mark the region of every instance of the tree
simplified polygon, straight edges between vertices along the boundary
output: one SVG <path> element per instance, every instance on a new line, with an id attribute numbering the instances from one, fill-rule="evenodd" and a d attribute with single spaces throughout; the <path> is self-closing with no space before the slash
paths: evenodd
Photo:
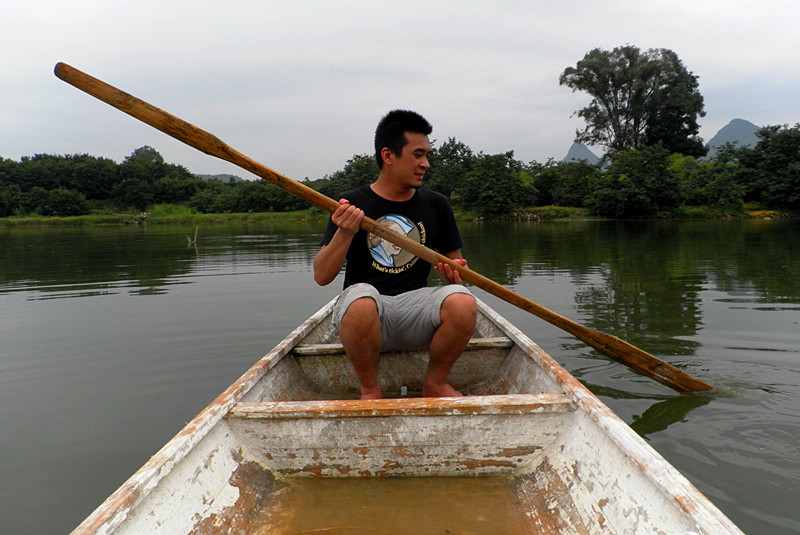
<path id="1" fill-rule="evenodd" d="M 582 207 L 584 198 L 588 194 L 593 181 L 600 173 L 599 166 L 583 160 L 579 161 L 560 162 L 550 159 L 544 164 L 532 163 L 531 167 L 533 174 L 533 183 L 538 191 L 539 201 L 542 205 L 548 205 Z"/>
<path id="2" fill-rule="evenodd" d="M 471 171 L 468 172 L 464 180 L 460 195 L 460 201 L 465 208 L 478 211 L 483 216 L 499 215 L 509 213 L 523 191 L 520 176 L 522 171 L 520 163 L 513 159 L 513 150 L 505 153 L 490 155 L 479 154 L 474 160 Z"/>
<path id="3" fill-rule="evenodd" d="M 162 156 L 153 148 L 149 146 L 144 146 L 135 150 L 131 155 L 127 157 L 119 167 L 119 175 L 122 181 L 134 179 L 133 180 L 145 181 L 151 184 L 166 175 L 166 165 Z"/>
<path id="4" fill-rule="evenodd" d="M 791 209 L 796 210 L 800 209 L 800 122 L 791 128 L 787 125 L 779 126 L 768 126 L 761 129 L 756 134 L 761 140 L 753 147 L 732 148 L 730 152 L 739 164 L 734 173 L 738 183 L 745 187 L 745 200 L 761 201 L 770 207 Z"/>
<path id="5" fill-rule="evenodd" d="M 122 207 L 132 207 L 139 211 L 145 211 L 147 207 L 154 203 L 155 197 L 155 187 L 153 182 L 147 180 L 143 180 L 133 177 L 124 179 L 116 185 L 113 191 L 113 196 L 117 204 Z"/>
<path id="6" fill-rule="evenodd" d="M 681 204 L 690 205 L 702 205 L 730 209 L 741 209 L 744 188 L 734 180 L 734 171 L 735 167 L 720 161 L 698 162 L 693 156 L 683 156 L 679 154 L 673 154 L 669 159 L 669 169 L 678 178 L 678 189 Z"/>
<path id="7" fill-rule="evenodd" d="M 20 185 L 26 192 L 35 187 L 39 187 L 48 190 L 55 189 L 63 185 L 63 177 L 67 174 L 68 170 L 63 157 L 46 154 L 37 154 L 31 157 L 25 156 L 21 158 L 19 178 L 21 179 Z"/>
<path id="8" fill-rule="evenodd" d="M 0 184 L 4 183 L 11 184 L 19 184 L 22 182 L 20 164 L 13 160 L 4 158 L 0 155 Z"/>
<path id="9" fill-rule="evenodd" d="M 340 194 L 346 191 L 352 190 L 371 183 L 377 179 L 379 171 L 376 164 L 374 155 L 362 154 L 364 155 L 355 155 L 348 160 L 343 170 L 339 170 L 328 176 L 314 183 L 315 189 L 331 198 L 338 199 Z"/>
<path id="10" fill-rule="evenodd" d="M 47 202 L 42 211 L 46 215 L 51 215 L 61 217 L 75 216 L 88 214 L 89 210 L 87 200 L 85 196 L 79 192 L 61 187 L 50 191 Z"/>
<path id="11" fill-rule="evenodd" d="M 188 201 L 200 188 L 201 183 L 201 179 L 190 175 L 185 177 L 173 176 L 164 176 L 154 183 L 154 194 L 156 203 L 179 203 Z"/>
<path id="12" fill-rule="evenodd" d="M 430 167 L 425 176 L 425 183 L 427 188 L 441 193 L 449 198 L 457 191 L 460 184 L 471 168 L 474 158 L 472 150 L 465 144 L 451 137 L 440 147 L 433 149 L 429 159 Z"/>
<path id="13" fill-rule="evenodd" d="M 703 142 L 696 137 L 699 128 L 695 119 L 704 116 L 703 99 L 698 90 L 697 77 L 687 70 L 674 52 L 667 49 L 652 49 L 642 52 L 635 46 L 628 45 L 608 51 L 597 48 L 590 51 L 573 67 L 565 68 L 558 82 L 574 91 L 584 91 L 592 97 L 590 104 L 575 113 L 586 121 L 586 127 L 576 132 L 575 142 L 605 146 L 611 155 L 626 150 L 637 150 L 644 146 L 661 142 L 667 150 L 674 152 L 687 151 L 694 155 Z"/>
<path id="14" fill-rule="evenodd" d="M 615 218 L 640 217 L 652 216 L 661 211 L 673 209 L 679 205 L 679 194 L 678 179 L 668 166 L 669 151 L 658 145 L 653 147 L 646 147 L 638 151 L 626 151 L 619 153 L 605 172 L 596 178 L 590 193 L 585 197 L 585 206 L 596 215 Z"/>
<path id="15" fill-rule="evenodd" d="M 22 201 L 23 195 L 21 190 L 17 184 L 0 181 L 0 217 L 7 217 L 13 215 L 20 207 Z"/>
<path id="16" fill-rule="evenodd" d="M 109 199 L 117 180 L 117 165 L 113 160 L 90 156 L 84 153 L 83 155 L 66 156 L 69 171 L 63 181 L 65 188 L 80 191 L 89 199 Z"/>
<path id="17" fill-rule="evenodd" d="M 43 214 L 49 200 L 49 190 L 39 186 L 34 186 L 24 194 L 21 200 L 20 207 L 23 213 L 30 215 L 37 214 Z"/>

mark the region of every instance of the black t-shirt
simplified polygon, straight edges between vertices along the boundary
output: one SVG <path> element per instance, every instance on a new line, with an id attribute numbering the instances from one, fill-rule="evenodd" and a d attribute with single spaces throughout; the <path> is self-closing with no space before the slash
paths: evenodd
<path id="1" fill-rule="evenodd" d="M 455 222 L 452 210 L 446 197 L 436 192 L 419 188 L 410 200 L 401 202 L 387 200 L 374 193 L 368 185 L 355 190 L 346 192 L 340 196 L 364 211 L 365 215 L 412 239 L 442 254 L 446 254 L 462 248 L 463 242 Z M 426 286 L 431 264 L 360 228 L 350 245 L 346 258 L 344 288 L 359 282 L 370 283 L 383 295 L 396 295 Z M 338 228 L 330 219 L 320 245 L 327 245 Z"/>

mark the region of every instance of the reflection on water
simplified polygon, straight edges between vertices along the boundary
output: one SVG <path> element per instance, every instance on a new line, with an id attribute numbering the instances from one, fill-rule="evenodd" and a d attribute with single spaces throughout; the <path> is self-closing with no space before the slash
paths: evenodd
<path id="1" fill-rule="evenodd" d="M 655 432 L 662 431 L 674 423 L 685 422 L 687 416 L 690 411 L 707 404 L 711 401 L 712 397 L 701 395 L 684 395 L 661 401 L 650 406 L 639 417 L 635 416 L 630 425 L 638 434 L 644 437 Z"/>
<path id="2" fill-rule="evenodd" d="M 582 221 L 535 225 L 524 224 L 510 225 L 486 224 L 469 235 L 465 253 L 471 264 L 482 273 L 506 285 L 513 285 L 534 272 L 540 285 L 544 276 L 567 281 L 572 288 L 577 312 L 588 320 L 593 329 L 614 334 L 638 346 L 656 346 L 658 355 L 692 355 L 700 345 L 693 337 L 703 326 L 701 309 L 705 292 L 715 288 L 727 293 L 734 288 L 746 288 L 742 298 L 749 301 L 797 303 L 800 299 L 800 285 L 789 282 L 800 280 L 800 267 L 795 253 L 800 249 L 800 229 L 796 222 L 642 222 L 614 222 Z"/>
<path id="3" fill-rule="evenodd" d="M 341 279 L 322 289 L 314 285 L 310 268 L 324 225 L 200 226 L 196 246 L 186 246 L 195 226 L 58 229 L 0 229 L 0 510 L 3 534 L 67 533 L 199 411 L 287 333 L 339 291 Z M 800 533 L 795 503 L 800 482 L 800 416 L 797 409 L 800 385 L 800 225 L 796 222 L 584 222 L 463 224 L 464 253 L 472 268 L 557 313 L 593 329 L 614 334 L 735 396 L 682 396 L 611 361 L 550 325 L 481 291 L 475 292 L 548 351 L 678 468 L 747 533 Z"/>
<path id="4" fill-rule="evenodd" d="M 125 292 L 134 295 L 159 295 L 168 293 L 167 287 L 186 283 L 185 278 L 226 270 L 235 266 L 238 271 L 249 265 L 277 268 L 286 271 L 293 265 L 309 265 L 320 240 L 316 226 L 269 225 L 269 235 L 262 234 L 264 226 L 255 234 L 236 234 L 248 230 L 246 226 L 203 227 L 196 242 L 187 245 L 184 233 L 194 233 L 194 229 L 175 227 L 94 227 L 74 229 L 0 229 L 0 238 L 4 259 L 0 264 L 0 293 L 35 291 L 38 295 L 28 297 L 35 299 L 90 297 Z"/>

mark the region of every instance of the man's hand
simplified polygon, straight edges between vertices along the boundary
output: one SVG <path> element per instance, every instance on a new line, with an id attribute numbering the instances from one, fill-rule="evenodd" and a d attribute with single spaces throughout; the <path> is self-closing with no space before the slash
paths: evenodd
<path id="1" fill-rule="evenodd" d="M 360 224 L 364 216 L 363 210 L 351 205 L 347 199 L 339 199 L 340 206 L 332 213 L 332 222 L 343 232 L 351 236 L 356 234 L 360 227 Z"/>
<path id="2" fill-rule="evenodd" d="M 449 284 L 462 284 L 463 282 L 460 273 L 448 264 L 443 263 L 439 263 L 433 267 L 438 271 L 442 280 Z M 460 258 L 455 258 L 454 261 L 461 266 L 466 266 L 467 260 Z"/>
<path id="3" fill-rule="evenodd" d="M 330 242 L 322 247 L 315 257 L 314 264 L 314 278 L 317 283 L 322 286 L 326 285 L 333 281 L 343 267 L 348 249 L 363 220 L 364 212 L 351 204 L 345 199 L 340 199 L 340 204 L 331 216 L 333 222 L 338 228 Z"/>

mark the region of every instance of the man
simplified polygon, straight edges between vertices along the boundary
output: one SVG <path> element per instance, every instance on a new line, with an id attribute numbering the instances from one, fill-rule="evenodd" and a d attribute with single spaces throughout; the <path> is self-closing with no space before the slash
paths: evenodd
<path id="1" fill-rule="evenodd" d="M 428 397 L 461 396 L 445 379 L 472 335 L 477 315 L 475 299 L 462 284 L 460 274 L 448 265 L 440 263 L 435 268 L 447 286 L 426 287 L 431 265 L 412 254 L 360 229 L 361 220 L 366 215 L 464 265 L 460 250 L 463 244 L 447 199 L 440 194 L 420 188 L 429 164 L 431 125 L 420 115 L 412 111 L 394 110 L 381 119 L 375 133 L 375 157 L 380 171 L 378 179 L 370 185 L 342 194 L 339 207 L 331 216 L 314 263 L 314 278 L 319 285 L 326 285 L 333 281 L 346 261 L 344 288 L 334 311 L 334 322 L 339 330 L 341 341 L 359 379 L 362 399 L 377 399 L 383 396 L 377 376 L 380 350 L 430 348 L 430 359 L 421 394 Z"/>

